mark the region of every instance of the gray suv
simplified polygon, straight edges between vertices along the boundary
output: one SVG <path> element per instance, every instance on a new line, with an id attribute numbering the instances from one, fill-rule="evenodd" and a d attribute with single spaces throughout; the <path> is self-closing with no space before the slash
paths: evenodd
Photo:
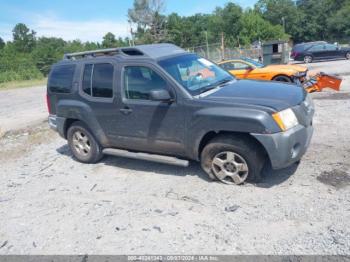
<path id="1" fill-rule="evenodd" d="M 183 166 L 187 166 L 190 160 L 200 161 L 202 168 L 212 179 L 216 179 L 228 184 L 241 184 L 247 181 L 259 181 L 264 164 L 270 163 L 273 169 L 284 168 L 300 160 L 309 145 L 313 132 L 312 121 L 314 110 L 312 100 L 303 88 L 292 84 L 244 80 L 238 80 L 212 62 L 171 44 L 158 44 L 66 54 L 63 60 L 53 65 L 48 79 L 47 94 L 50 126 L 67 140 L 74 157 L 79 161 L 85 163 L 94 163 L 100 160 L 104 154 L 154 161 Z"/>

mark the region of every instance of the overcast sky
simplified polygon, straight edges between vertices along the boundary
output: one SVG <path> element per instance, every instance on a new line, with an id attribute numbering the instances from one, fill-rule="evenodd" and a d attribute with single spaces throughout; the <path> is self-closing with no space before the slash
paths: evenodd
<path id="1" fill-rule="evenodd" d="M 0 2 L 0 37 L 7 41 L 12 39 L 12 30 L 15 24 L 21 22 L 37 32 L 37 36 L 54 36 L 69 40 L 79 39 L 85 41 L 101 41 L 103 36 L 108 32 L 112 32 L 117 36 L 123 37 L 128 36 L 127 10 L 132 7 L 133 0 L 96 0 L 92 1 L 86 0 L 5 0 Z M 165 0 L 166 4 L 166 13 L 170 13 L 175 12 L 181 15 L 191 15 L 195 13 L 209 13 L 213 11 L 216 6 L 223 6 L 229 0 Z M 234 2 L 245 8 L 253 6 L 256 0 L 235 0 Z"/>

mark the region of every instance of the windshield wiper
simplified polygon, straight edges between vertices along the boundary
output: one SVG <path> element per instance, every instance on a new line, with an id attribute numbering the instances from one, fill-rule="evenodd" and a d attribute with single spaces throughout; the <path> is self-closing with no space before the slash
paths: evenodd
<path id="1" fill-rule="evenodd" d="M 224 79 L 220 81 L 219 80 L 216 84 L 215 82 L 215 86 L 219 87 L 222 86 L 227 83 L 232 81 L 234 79 L 230 78 L 225 78 L 227 79 Z"/>
<path id="2" fill-rule="evenodd" d="M 232 81 L 234 79 L 230 78 L 226 78 L 226 79 L 221 80 L 207 87 L 202 90 L 201 90 L 200 94 L 204 93 L 211 90 L 215 89 L 219 87 L 221 87 L 225 84 Z"/>

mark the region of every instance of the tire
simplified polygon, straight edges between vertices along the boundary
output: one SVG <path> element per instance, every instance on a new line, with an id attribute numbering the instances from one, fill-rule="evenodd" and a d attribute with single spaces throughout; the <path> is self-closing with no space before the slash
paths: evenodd
<path id="1" fill-rule="evenodd" d="M 306 63 L 312 63 L 313 61 L 313 57 L 309 55 L 308 55 L 304 56 L 304 57 L 303 61 L 304 59 L 304 63 L 308 64 Z"/>
<path id="2" fill-rule="evenodd" d="M 69 128 L 67 132 L 67 138 L 70 149 L 73 154 L 74 158 L 80 162 L 85 163 L 95 163 L 99 161 L 103 156 L 102 149 L 100 145 L 84 123 L 80 121 L 76 121 Z"/>
<path id="3" fill-rule="evenodd" d="M 260 145 L 252 139 L 241 136 L 221 135 L 211 140 L 204 148 L 201 154 L 201 165 L 203 170 L 208 174 L 211 179 L 220 181 L 227 184 L 238 185 L 248 182 L 259 182 L 261 179 L 261 172 L 265 163 L 266 157 Z"/>
<path id="4" fill-rule="evenodd" d="M 283 82 L 292 83 L 292 79 L 289 77 L 285 75 L 279 75 L 275 76 L 272 80 L 275 81 Z"/>
<path id="5" fill-rule="evenodd" d="M 346 59 L 349 60 L 350 60 L 350 52 L 347 52 L 345 56 Z"/>

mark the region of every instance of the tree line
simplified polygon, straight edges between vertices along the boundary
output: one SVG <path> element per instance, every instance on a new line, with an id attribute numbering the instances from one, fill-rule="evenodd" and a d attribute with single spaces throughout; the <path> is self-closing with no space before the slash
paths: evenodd
<path id="1" fill-rule="evenodd" d="M 170 42 L 185 48 L 205 45 L 207 43 L 220 43 L 223 36 L 225 47 L 243 47 L 248 46 L 255 41 L 264 41 L 276 39 L 292 40 L 296 42 L 323 40 L 342 42 L 348 42 L 350 37 L 350 0 L 259 0 L 253 8 L 244 9 L 235 3 L 229 2 L 224 7 L 218 7 L 210 14 L 196 14 L 189 16 L 181 16 L 176 13 L 165 15 L 165 0 L 134 0 L 133 6 L 128 11 L 128 20 L 131 26 L 130 38 L 116 37 L 113 33 L 109 32 L 104 36 L 101 42 L 83 42 L 79 40 L 69 41 L 54 37 L 37 37 L 35 32 L 22 23 L 17 24 L 13 29 L 13 40 L 6 42 L 0 37 L 0 83 L 8 81 L 41 78 L 47 75 L 52 64 L 61 59 L 64 53 L 114 47 L 127 46 L 135 44 L 141 44 L 165 42 Z"/>

